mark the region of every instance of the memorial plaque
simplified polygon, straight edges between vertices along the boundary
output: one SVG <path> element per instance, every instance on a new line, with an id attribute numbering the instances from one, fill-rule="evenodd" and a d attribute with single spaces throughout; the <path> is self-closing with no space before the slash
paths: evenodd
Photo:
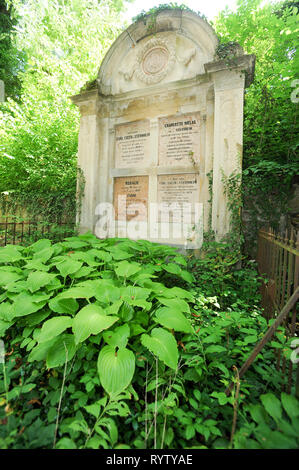
<path id="1" fill-rule="evenodd" d="M 161 211 L 161 215 L 160 220 L 167 220 L 167 212 L 170 204 L 179 208 L 178 214 L 172 214 L 171 217 L 172 221 L 180 221 L 184 216 L 184 211 L 194 215 L 195 209 L 195 204 L 199 202 L 199 176 L 196 174 L 178 174 L 176 175 L 162 175 L 158 176 L 158 202 L 160 207 L 165 207 Z"/>
<path id="2" fill-rule="evenodd" d="M 199 162 L 200 152 L 200 112 L 181 116 L 173 116 L 159 119 L 159 166 L 188 166 Z"/>
<path id="3" fill-rule="evenodd" d="M 114 178 L 114 200 L 115 220 L 129 221 L 133 218 L 140 221 L 147 221 L 148 195 L 148 176 L 132 176 L 130 177 L 118 177 Z"/>
<path id="4" fill-rule="evenodd" d="M 143 121 L 137 121 L 116 126 L 115 133 L 115 167 L 118 168 L 143 167 L 148 165 L 150 153 L 150 123 L 148 119 Z"/>

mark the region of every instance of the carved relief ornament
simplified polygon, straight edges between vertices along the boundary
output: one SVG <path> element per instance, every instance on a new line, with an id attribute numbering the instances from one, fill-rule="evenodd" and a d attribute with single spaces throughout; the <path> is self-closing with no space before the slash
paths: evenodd
<path id="1" fill-rule="evenodd" d="M 167 40 L 159 38 L 152 38 L 142 47 L 137 55 L 135 73 L 138 79 L 147 84 L 154 84 L 159 82 L 173 69 L 176 59 L 175 47 L 168 42 Z"/>

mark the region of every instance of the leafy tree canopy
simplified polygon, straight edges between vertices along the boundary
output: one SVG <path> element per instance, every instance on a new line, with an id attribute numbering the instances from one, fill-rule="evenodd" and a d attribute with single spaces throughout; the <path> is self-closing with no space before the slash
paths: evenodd
<path id="1" fill-rule="evenodd" d="M 9 6 L 18 20 L 12 42 L 15 48 L 26 58 L 24 70 L 19 70 L 18 78 L 21 82 L 21 104 L 10 98 L 0 109 L 0 192 L 10 192 L 11 198 L 28 207 L 30 212 L 43 212 L 48 215 L 61 215 L 66 198 L 70 197 L 73 213 L 75 208 L 77 135 L 78 131 L 78 112 L 69 100 L 69 96 L 76 93 L 89 80 L 95 76 L 107 49 L 120 32 L 120 12 L 124 7 L 123 0 L 69 0 L 65 2 L 54 0 L 47 2 L 40 0 L 12 0 Z"/>

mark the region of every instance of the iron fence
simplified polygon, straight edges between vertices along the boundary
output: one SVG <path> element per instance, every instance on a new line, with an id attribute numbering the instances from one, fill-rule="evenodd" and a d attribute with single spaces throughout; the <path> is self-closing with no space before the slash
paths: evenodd
<path id="1" fill-rule="evenodd" d="M 290 298 L 297 290 L 299 283 L 299 232 L 292 228 L 282 234 L 277 234 L 272 229 L 264 230 L 260 230 L 258 238 L 258 249 L 257 258 L 259 273 L 266 278 L 261 289 L 262 299 L 262 303 L 267 319 L 277 318 L 277 314 L 281 311 Z M 282 348 L 276 349 L 276 369 L 282 373 L 283 379 L 282 389 L 290 394 L 294 376 L 294 369 L 295 365 L 293 361 L 287 359 L 282 353 Z M 295 304 L 284 318 L 282 325 L 284 326 L 286 334 L 286 339 L 299 336 L 298 309 L 298 303 L 296 300 Z M 299 367 L 297 363 L 296 382 L 296 395 L 299 395 Z"/>
<path id="2" fill-rule="evenodd" d="M 48 238 L 54 241 L 59 241 L 66 237 L 74 234 L 75 224 L 66 222 L 57 222 L 53 223 L 41 221 L 24 220 L 17 217 L 2 217 L 0 220 L 0 246 L 5 246 L 9 244 L 18 245 L 28 245 L 36 241 L 41 238 Z"/>

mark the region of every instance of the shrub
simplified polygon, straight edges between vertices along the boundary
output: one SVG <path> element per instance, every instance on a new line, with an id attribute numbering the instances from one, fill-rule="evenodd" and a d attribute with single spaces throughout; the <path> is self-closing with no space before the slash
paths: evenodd
<path id="1" fill-rule="evenodd" d="M 187 267 L 187 259 L 170 246 L 162 246 L 145 241 L 115 240 L 99 240 L 90 233 L 52 244 L 48 239 L 41 239 L 29 247 L 9 246 L 0 249 L 0 332 L 7 349 L 0 384 L 0 446 L 11 448 L 206 448 L 229 445 L 234 408 L 238 400 L 242 426 L 246 403 L 258 404 L 259 395 L 275 392 L 281 384 L 281 378 L 275 370 L 273 349 L 266 348 L 240 385 L 240 395 L 225 396 L 224 390 L 234 377 L 234 369 L 242 364 L 256 342 L 268 327 L 257 306 L 244 297 L 257 286 L 254 275 L 248 278 L 249 268 L 234 273 L 232 278 L 224 279 L 230 290 L 220 291 L 214 278 L 213 289 L 220 294 L 219 299 L 206 290 L 203 274 L 196 268 L 215 263 L 210 259 L 191 261 L 194 276 Z M 233 278 L 239 280 L 238 292 L 245 286 L 243 297 L 233 293 Z M 217 279 L 221 260 L 215 273 Z M 213 278 L 210 268 L 209 279 Z"/>

